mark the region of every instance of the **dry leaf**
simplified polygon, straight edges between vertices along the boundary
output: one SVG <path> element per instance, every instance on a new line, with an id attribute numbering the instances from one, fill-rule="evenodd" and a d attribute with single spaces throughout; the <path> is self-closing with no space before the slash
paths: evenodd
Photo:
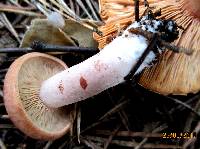
<path id="1" fill-rule="evenodd" d="M 63 30 L 67 35 L 71 37 L 77 41 L 80 47 L 97 47 L 97 43 L 93 38 L 93 31 L 78 23 L 74 21 L 70 20 L 66 20 L 65 24 L 65 28 L 64 26 Z"/>
<path id="2" fill-rule="evenodd" d="M 55 27 L 48 22 L 48 20 L 44 19 L 37 19 L 33 20 L 30 27 L 29 28 L 26 32 L 24 36 L 23 40 L 21 44 L 21 47 L 29 47 L 32 43 L 33 41 L 37 40 L 41 41 L 45 43 L 51 44 L 64 45 L 76 45 L 74 41 L 67 35 L 64 33 L 59 29 Z"/>

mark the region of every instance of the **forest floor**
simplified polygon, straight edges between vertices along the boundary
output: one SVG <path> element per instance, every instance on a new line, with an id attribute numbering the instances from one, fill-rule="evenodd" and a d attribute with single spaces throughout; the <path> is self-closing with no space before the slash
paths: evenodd
<path id="1" fill-rule="evenodd" d="M 3 99 L 3 88 L 5 75 L 11 63 L 17 58 L 28 52 L 2 52 L 0 51 L 0 149 L 27 149 L 31 148 L 40 149 L 52 149 L 56 148 L 61 149 L 82 149 L 86 148 L 99 149 L 103 148 L 118 149 L 124 149 L 133 148 L 137 149 L 144 148 L 174 149 L 183 147 L 187 148 L 196 149 L 200 148 L 200 141 L 198 141 L 200 126 L 200 93 L 192 94 L 185 96 L 164 96 L 150 91 L 137 84 L 124 83 L 109 89 L 91 98 L 76 104 L 77 116 L 74 123 L 74 132 L 70 134 L 69 133 L 58 139 L 53 141 L 46 141 L 33 139 L 27 136 L 15 127 L 7 114 Z M 12 0 L 0 1 L 0 49 L 5 48 L 14 48 L 19 47 L 26 31 L 30 25 L 31 21 L 36 18 L 44 18 L 45 16 L 37 9 L 33 3 L 27 0 L 22 1 Z M 82 18 L 89 18 L 100 22 L 98 11 L 98 1 L 89 1 L 95 10 L 96 17 L 87 3 L 83 0 L 83 5 L 88 11 L 90 15 L 84 10 L 81 4 L 81 0 L 77 1 L 69 0 L 66 2 L 70 9 L 74 11 L 76 15 Z M 63 54 L 55 55 L 56 57 L 60 58 L 70 66 L 78 63 L 92 55 L 85 53 L 77 54 L 72 52 Z M 175 137 L 175 135 L 188 135 L 194 132 L 194 138 Z M 76 130 L 80 127 L 80 131 Z"/>

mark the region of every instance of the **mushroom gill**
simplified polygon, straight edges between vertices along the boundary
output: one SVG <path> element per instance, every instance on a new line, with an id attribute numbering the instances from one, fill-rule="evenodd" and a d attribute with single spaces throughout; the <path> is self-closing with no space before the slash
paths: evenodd
<path id="1" fill-rule="evenodd" d="M 5 106 L 9 116 L 17 128 L 29 136 L 38 139 L 50 140 L 55 139 L 60 137 L 69 131 L 72 126 L 72 116 L 73 106 L 64 107 L 53 109 L 46 106 L 41 100 L 39 96 L 40 87 L 42 82 L 48 78 L 61 71 L 67 68 L 67 67 L 63 62 L 58 59 L 48 55 L 34 52 L 36 53 L 30 53 L 23 56 L 14 61 L 10 67 L 6 75 L 4 83 L 4 100 Z"/>
<path id="2" fill-rule="evenodd" d="M 139 81 L 139 84 L 155 92 L 167 95 L 168 94 L 174 94 L 185 95 L 189 93 L 197 93 L 200 89 L 200 69 L 198 69 L 198 65 L 200 65 L 200 18 L 192 12 L 191 8 L 187 0 L 160 0 L 154 1 L 148 1 L 153 11 L 161 8 L 161 13 L 162 15 L 158 18 L 167 19 L 171 19 L 175 21 L 178 25 L 183 27 L 184 31 L 179 29 L 179 38 L 175 41 L 175 45 L 184 47 L 190 49 L 194 49 L 193 55 L 189 56 L 184 54 L 180 54 L 174 53 L 170 51 L 165 51 L 156 64 L 152 67 L 148 69 L 143 72 Z M 110 5 L 110 1 L 102 0 L 101 5 L 101 15 L 105 22 L 105 25 L 100 27 L 100 29 L 103 33 L 104 37 L 97 36 L 95 33 L 94 37 L 99 43 L 99 48 L 103 47 L 113 39 L 117 35 L 118 31 L 124 28 L 132 21 L 134 21 L 134 9 L 133 3 L 127 4 L 119 3 L 120 0 L 112 0 L 112 2 L 122 6 L 115 10 L 115 4 Z M 143 5 L 140 5 L 140 16 L 144 11 L 145 9 Z M 119 15 L 114 11 L 124 12 L 124 15 Z M 126 9 L 130 7 L 133 9 Z M 110 11 L 105 11 L 108 9 Z M 115 13 L 117 15 L 112 15 Z"/>

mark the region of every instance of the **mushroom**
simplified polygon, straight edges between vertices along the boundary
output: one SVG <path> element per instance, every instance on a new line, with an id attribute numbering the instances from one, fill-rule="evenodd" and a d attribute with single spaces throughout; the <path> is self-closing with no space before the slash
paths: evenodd
<path id="1" fill-rule="evenodd" d="M 200 89 L 199 80 L 200 82 L 200 73 L 199 69 L 200 61 L 200 46 L 200 1 L 198 0 L 149 0 L 150 7 L 154 10 L 161 9 L 161 16 L 158 18 L 167 19 L 171 19 L 175 21 L 178 25 L 183 27 L 185 29 L 179 31 L 180 33 L 179 38 L 175 41 L 175 45 L 184 47 L 188 49 L 192 49 L 195 51 L 192 56 L 188 56 L 183 54 L 177 54 L 170 51 L 165 51 L 154 66 L 145 70 L 140 77 L 139 84 L 146 88 L 158 93 L 166 95 L 171 94 L 186 95 L 189 93 L 197 93 Z M 134 14 L 133 9 L 134 6 L 132 1 L 128 1 L 125 5 L 123 0 L 112 0 L 112 4 L 110 0 L 101 0 L 101 17 L 104 19 L 105 25 L 100 27 L 100 29 L 103 33 L 103 37 L 94 34 L 95 39 L 99 42 L 99 47 L 102 48 L 110 42 L 110 38 L 115 37 L 119 29 L 122 29 L 129 25 Z M 145 9 L 143 3 L 140 7 L 140 16 Z"/>
<path id="2" fill-rule="evenodd" d="M 50 139 L 55 139 L 66 133 L 70 128 L 72 124 L 72 120 L 70 117 L 70 112 L 74 106 L 71 104 L 93 96 L 103 91 L 124 81 L 124 77 L 128 75 L 133 66 L 137 64 L 137 62 L 147 47 L 149 41 L 144 37 L 140 35 L 137 35 L 129 31 L 130 27 L 138 26 L 138 22 L 135 22 L 120 36 L 115 39 L 97 54 L 82 62 L 67 69 L 67 66 L 61 61 L 53 57 L 46 54 L 36 53 L 30 53 L 20 57 L 12 63 L 5 77 L 4 90 L 4 99 L 7 112 L 11 119 L 18 128 L 31 137 L 36 138 L 49 140 Z M 148 67 L 150 62 L 155 59 L 155 54 L 151 51 L 147 56 L 136 73 L 138 73 L 146 67 Z M 66 107 L 62 106 L 69 105 Z"/>
<path id="3" fill-rule="evenodd" d="M 126 80 L 123 79 L 128 75 L 132 68 L 136 65 L 138 60 L 142 55 L 144 51 L 148 48 L 149 41 L 143 36 L 134 34 L 130 29 L 137 28 L 140 23 L 134 22 L 125 30 L 123 34 L 117 37 L 110 43 L 105 46 L 99 53 L 80 63 L 65 70 L 62 70 L 67 67 L 59 60 L 46 54 L 34 53 L 27 54 L 19 58 L 11 65 L 5 78 L 4 93 L 4 101 L 9 115 L 17 127 L 30 136 L 43 139 L 54 139 L 59 137 L 66 133 L 72 124 L 72 120 L 70 118 L 71 104 L 93 96 Z M 155 54 L 151 51 L 144 60 L 144 61 L 134 75 L 140 72 L 145 68 L 151 66 L 149 65 L 155 58 Z M 156 19 L 152 21 L 157 24 Z M 152 26 L 147 26 L 148 29 Z M 61 107 L 67 105 L 67 107 Z M 148 25 L 147 22 L 144 23 Z"/>
<path id="4" fill-rule="evenodd" d="M 23 56 L 17 59 L 10 67 L 6 75 L 4 82 L 4 101 L 6 109 L 10 118 L 17 127 L 26 134 L 31 137 L 39 139 L 50 140 L 55 139 L 60 137 L 70 130 L 72 124 L 71 111 L 73 110 L 73 106 L 70 106 L 58 108 L 50 108 L 43 104 L 39 97 L 39 93 L 40 87 L 42 82 L 57 73 L 67 68 L 67 66 L 60 60 L 54 57 L 50 56 L 46 54 L 36 53 L 31 53 Z"/>

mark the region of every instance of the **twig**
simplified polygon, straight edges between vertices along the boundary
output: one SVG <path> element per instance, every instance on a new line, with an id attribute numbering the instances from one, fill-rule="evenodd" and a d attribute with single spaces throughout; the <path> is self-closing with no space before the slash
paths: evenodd
<path id="1" fill-rule="evenodd" d="M 99 119 L 100 121 L 112 115 L 122 109 L 122 107 L 123 107 L 128 103 L 129 103 L 130 100 L 126 100 L 122 102 L 117 105 L 110 110 Z"/>
<path id="2" fill-rule="evenodd" d="M 131 100 L 127 100 L 125 101 L 124 101 L 117 105 L 113 108 L 107 112 L 101 117 L 100 117 L 98 121 L 85 128 L 85 129 L 80 132 L 83 133 L 88 130 L 98 125 L 103 121 L 108 120 L 106 118 L 112 115 L 117 112 Z"/>
<path id="3" fill-rule="evenodd" d="M 193 143 L 197 140 L 197 137 L 194 137 L 188 140 L 188 141 L 184 143 L 183 148 L 186 149 Z M 200 122 L 198 122 L 196 127 L 193 132 L 195 132 L 197 135 L 200 131 Z"/>
<path id="4" fill-rule="evenodd" d="M 135 8 L 134 6 L 135 10 L 135 21 L 137 21 L 138 23 L 139 19 L 139 0 L 134 0 L 135 2 Z"/>
<path id="5" fill-rule="evenodd" d="M 20 40 L 18 34 L 10 22 L 6 16 L 2 11 L 0 14 L 0 19 L 4 24 L 6 27 L 12 34 L 17 40 L 20 44 Z"/>
<path id="6" fill-rule="evenodd" d="M 31 46 L 32 49 L 39 50 L 47 51 L 51 51 L 55 50 L 59 52 L 89 52 L 96 53 L 100 50 L 96 49 L 87 47 L 83 47 L 67 46 L 56 45 L 50 44 L 46 44 L 42 42 L 38 41 L 34 41 Z"/>
<path id="7" fill-rule="evenodd" d="M 81 124 L 81 108 L 82 107 L 78 106 L 77 115 L 77 138 L 80 145 L 80 138 Z"/>
<path id="8" fill-rule="evenodd" d="M 82 137 L 80 137 L 80 141 L 86 145 L 87 146 L 91 148 L 92 149 L 102 149 L 102 148 L 98 146 L 94 143 L 89 140 L 89 139 Z"/>
<path id="9" fill-rule="evenodd" d="M 176 145 L 160 144 L 156 144 L 148 143 L 144 145 L 143 148 L 147 148 L 160 149 L 182 149 L 182 146 Z M 111 144 L 119 145 L 117 146 L 130 147 L 135 147 L 139 144 L 138 143 L 131 141 L 114 140 L 113 140 L 112 139 Z M 104 142 L 106 139 L 102 137 L 91 136 L 87 136 L 85 137 L 96 142 Z"/>
<path id="10" fill-rule="evenodd" d="M 193 97 L 189 99 L 184 103 L 189 104 L 195 101 L 196 99 L 197 101 L 200 97 L 200 95 L 198 94 Z M 180 110 L 180 111 L 186 108 L 181 105 L 179 105 L 173 108 L 169 111 L 169 114 L 171 114 L 176 110 Z"/>
<path id="11" fill-rule="evenodd" d="M 164 124 L 162 125 L 161 125 L 153 130 L 152 133 L 156 133 L 161 131 L 167 128 L 168 127 Z M 148 137 L 145 137 L 135 148 L 136 149 L 140 149 L 143 145 L 144 147 L 145 142 L 146 143 L 148 139 Z"/>
<path id="12" fill-rule="evenodd" d="M 74 11 L 69 8 L 66 4 L 64 0 L 59 0 L 58 2 L 61 4 L 60 7 L 64 7 L 68 12 L 68 14 L 74 18 L 76 18 L 80 19 L 79 16 L 76 15 Z"/>
<path id="13" fill-rule="evenodd" d="M 0 53 L 9 53 L 22 52 L 30 52 L 35 51 L 31 48 L 0 48 Z"/>
<path id="14" fill-rule="evenodd" d="M 145 59 L 146 57 L 153 48 L 155 44 L 157 41 L 157 34 L 153 34 L 153 36 L 150 41 L 148 46 L 142 54 L 138 61 L 137 62 L 133 67 L 129 74 L 124 78 L 124 79 L 128 81 L 132 81 L 134 80 L 134 76 L 136 75 L 134 75 L 138 69 Z"/>
<path id="15" fill-rule="evenodd" d="M 52 144 L 53 144 L 53 141 L 48 141 L 44 147 L 43 149 L 49 149 Z"/>
<path id="16" fill-rule="evenodd" d="M 167 43 L 167 42 L 159 40 L 161 41 L 161 45 L 163 45 L 164 46 L 170 50 L 171 50 L 176 53 L 178 53 L 182 52 L 188 55 L 191 55 L 193 52 L 193 50 L 184 48 L 185 47 L 177 47 L 176 45 Z"/>
<path id="17" fill-rule="evenodd" d="M 80 9 L 78 4 L 76 2 L 75 4 L 76 8 L 75 11 L 78 16 L 80 15 Z"/>
<path id="18" fill-rule="evenodd" d="M 0 73 L 6 73 L 8 69 L 0 69 Z"/>
<path id="19" fill-rule="evenodd" d="M 192 122 L 196 119 L 196 115 L 194 113 L 190 113 L 186 121 L 186 122 L 184 130 L 186 132 L 190 131 L 191 129 Z M 199 112 L 200 103 L 199 99 L 200 97 L 197 96 L 198 101 L 197 102 L 195 106 L 194 105 L 194 110 L 199 113 L 198 110 Z"/>
<path id="20" fill-rule="evenodd" d="M 20 7 L 20 5 L 17 1 L 13 0 L 8 0 L 9 2 L 19 7 Z"/>
<path id="21" fill-rule="evenodd" d="M 94 53 L 94 54 L 98 53 L 98 49 L 83 47 L 67 46 L 55 45 L 47 44 L 40 42 L 35 42 L 31 45 L 31 49 L 30 47 L 24 48 L 0 48 L 0 53 L 7 53 L 24 52 L 32 52 L 36 51 L 41 52 L 72 52 L 89 53 Z"/>
<path id="22" fill-rule="evenodd" d="M 107 140 L 104 146 L 104 149 L 107 149 L 109 145 L 113 138 L 119 130 L 121 126 L 120 124 L 111 134 Z"/>
<path id="23" fill-rule="evenodd" d="M 179 104 L 180 104 L 192 112 L 197 116 L 199 117 L 197 118 L 200 118 L 200 114 L 192 108 L 192 107 L 185 103 L 175 98 L 169 97 L 167 95 L 166 99 L 167 98 Z"/>
<path id="24" fill-rule="evenodd" d="M 192 124 L 195 120 L 195 115 L 194 113 L 190 113 L 190 114 L 187 119 L 186 122 L 184 130 L 186 132 L 191 131 Z M 193 138 L 189 139 L 190 140 L 184 142 L 184 147 L 187 148 L 187 147 L 192 145 L 197 139 L 198 138 Z M 196 98 L 198 99 L 198 101 L 195 106 L 194 109 L 194 110 L 198 112 L 199 111 L 200 103 L 199 98 L 199 94 Z M 195 132 L 198 136 L 198 134 L 200 131 L 200 122 L 198 122 L 194 130 L 192 131 Z"/>
<path id="25" fill-rule="evenodd" d="M 115 136 L 120 137 L 130 137 L 132 138 L 137 137 L 141 137 L 146 138 L 144 137 L 153 138 L 162 138 L 163 134 L 162 136 L 162 133 L 157 133 L 157 132 L 155 133 L 141 132 L 125 131 L 118 131 L 115 135 Z M 100 135 L 106 135 L 106 136 L 111 134 L 111 131 L 107 130 L 97 130 L 96 129 L 95 134 Z"/>
<path id="26" fill-rule="evenodd" d="M 129 130 L 129 125 L 128 118 L 125 112 L 123 111 L 125 110 L 122 110 L 118 112 L 119 115 L 121 119 L 122 123 L 127 130 Z M 108 96 L 114 106 L 115 104 L 115 102 L 113 102 L 117 100 L 113 99 L 113 95 L 112 97 L 111 94 L 107 91 Z"/>
<path id="27" fill-rule="evenodd" d="M 3 93 L 0 89 L 0 96 L 3 97 Z"/>
<path id="28" fill-rule="evenodd" d="M 29 3 L 29 0 L 24 0 L 24 2 L 25 2 L 35 9 L 34 3 L 33 5 L 30 1 Z"/>
<path id="29" fill-rule="evenodd" d="M 11 124 L 10 124 L 0 124 L 0 129 L 12 129 L 10 128 L 15 129 L 17 128 L 13 125 Z"/>
<path id="30" fill-rule="evenodd" d="M 39 0 L 41 3 L 35 1 L 35 4 L 38 9 L 47 16 L 50 11 L 51 11 L 50 9 L 54 10 L 54 11 L 58 12 L 64 16 L 65 17 L 71 20 L 76 21 L 76 22 L 81 24 L 82 25 L 95 32 L 99 35 L 102 36 L 103 33 L 96 27 L 96 28 L 82 21 L 81 18 L 77 17 L 79 16 L 76 17 L 69 15 L 65 8 L 62 7 L 57 3 L 53 0 L 50 1 L 57 6 L 57 7 L 61 9 L 59 11 L 57 8 L 53 7 L 47 2 L 44 0 Z"/>
<path id="31" fill-rule="evenodd" d="M 0 137 L 0 148 L 2 149 L 6 149 L 6 147 L 4 143 L 1 139 Z"/>
<path id="32" fill-rule="evenodd" d="M 5 5 L 1 3 L 0 4 L 0 11 L 8 12 L 17 13 L 29 16 L 42 17 L 44 16 L 42 14 L 30 11 L 29 10 L 33 8 L 28 8 L 30 7 L 26 8 L 22 7 L 12 6 Z"/>
<path id="33" fill-rule="evenodd" d="M 96 14 L 96 13 L 92 5 L 90 0 L 86 0 L 86 2 L 90 9 L 94 17 L 97 21 L 100 21 L 97 15 Z"/>
<path id="34" fill-rule="evenodd" d="M 0 119 L 4 119 L 5 120 L 9 119 L 9 116 L 7 115 L 0 115 Z"/>
<path id="35" fill-rule="evenodd" d="M 89 18 L 93 20 L 92 16 L 91 16 L 86 8 L 81 0 L 76 0 L 76 1 L 83 10 L 87 15 Z"/>
<path id="36" fill-rule="evenodd" d="M 147 0 L 144 0 L 144 3 L 145 7 L 149 7 L 149 4 Z"/>
<path id="37" fill-rule="evenodd" d="M 179 47 L 170 43 L 166 42 L 159 37 L 161 36 L 157 33 L 158 34 L 157 39 L 160 43 L 160 44 L 164 46 L 170 50 L 174 52 L 178 53 L 182 52 L 188 55 L 190 55 L 195 51 L 192 49 L 188 49 L 183 47 Z M 133 28 L 129 29 L 129 31 L 135 34 L 139 34 L 143 36 L 149 40 L 151 40 L 153 37 L 155 33 L 150 33 L 152 32 L 145 31 L 139 28 L 135 29 L 136 28 Z"/>
<path id="38" fill-rule="evenodd" d="M 90 2 L 91 2 L 93 6 L 96 11 L 97 13 L 99 9 L 99 6 L 97 2 L 93 0 L 90 0 Z M 99 13 L 96 14 L 99 16 Z M 98 18 L 99 18 L 99 17 L 98 16 Z"/>
<path id="39" fill-rule="evenodd" d="M 100 121 L 95 122 L 90 125 L 83 130 L 82 129 L 81 134 L 99 125 L 103 122 L 111 120 L 107 118 L 105 119 L 104 119 Z"/>
<path id="40" fill-rule="evenodd" d="M 70 7 L 73 12 L 75 13 L 75 7 L 73 2 L 71 1 L 73 0 L 69 0 Z"/>

